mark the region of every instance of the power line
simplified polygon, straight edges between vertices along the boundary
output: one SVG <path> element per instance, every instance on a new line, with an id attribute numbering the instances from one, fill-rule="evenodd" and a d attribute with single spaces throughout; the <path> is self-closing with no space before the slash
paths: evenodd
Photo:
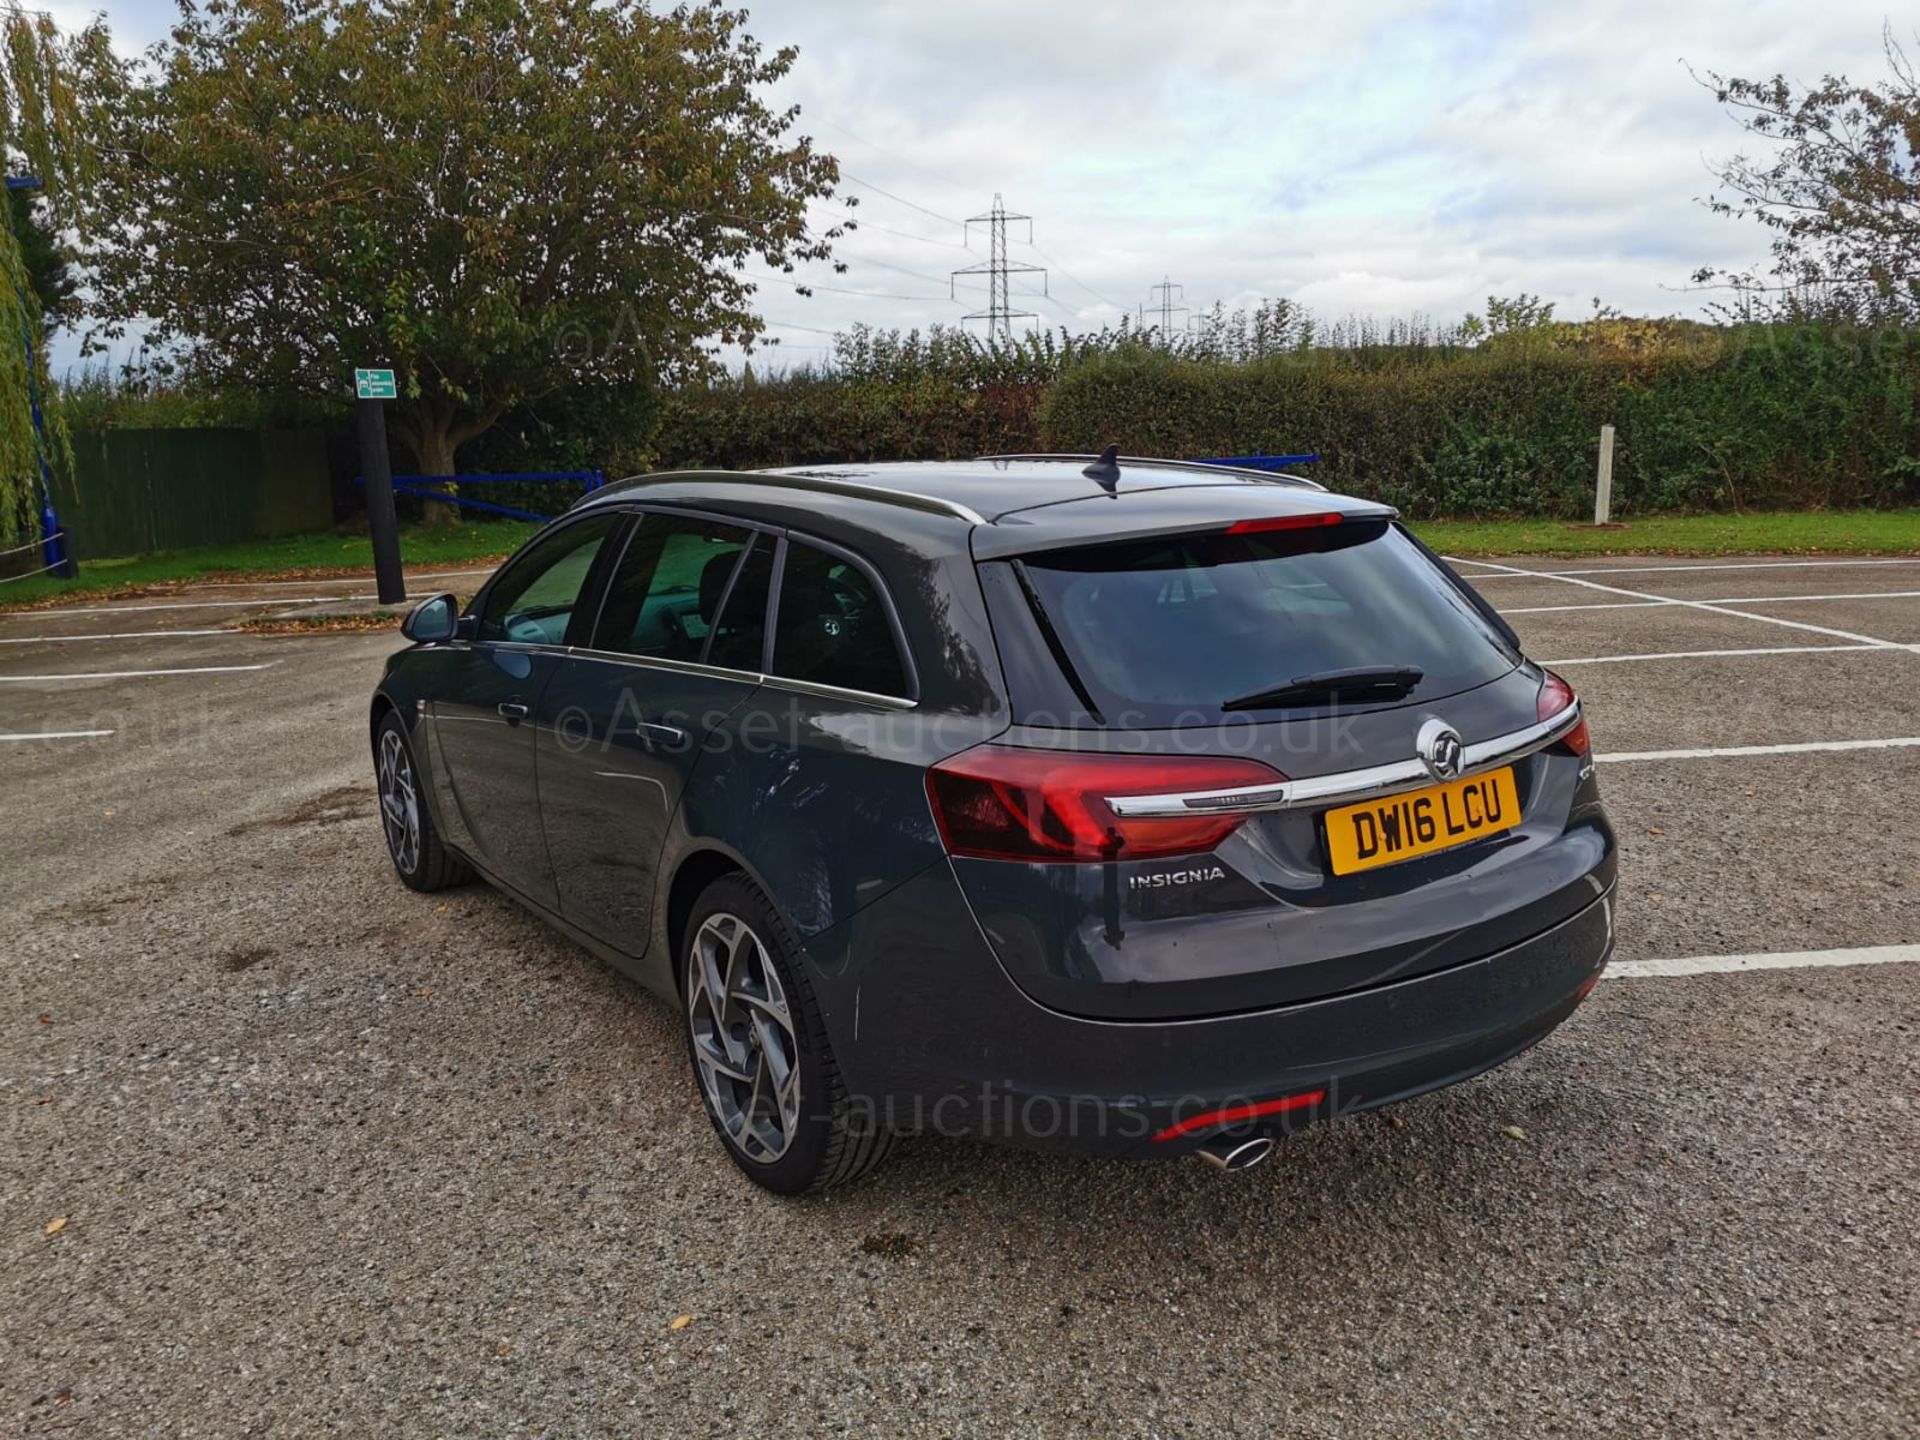
<path id="1" fill-rule="evenodd" d="M 938 301 L 942 298 L 935 294 L 910 294 L 861 290 L 821 283 L 791 275 L 747 274 L 743 277 L 760 284 L 788 285 L 809 291 L 820 291 L 864 298 L 880 298 L 911 301 Z"/>
<path id="2" fill-rule="evenodd" d="M 816 116 L 817 121 L 860 143 L 889 156 L 956 190 L 964 190 L 968 187 L 952 177 L 935 170 L 920 161 L 871 140 L 836 122 Z"/>
<path id="3" fill-rule="evenodd" d="M 990 257 L 987 262 L 955 270 L 949 276 L 950 296 L 959 276 L 985 273 L 988 277 L 989 302 L 987 310 L 967 313 L 961 320 L 986 319 L 990 336 L 1010 343 L 1012 336 L 1011 321 L 1016 318 L 1039 318 L 1036 312 L 1011 310 L 1009 296 L 1009 275 L 1017 273 L 1039 273 L 1042 277 L 1042 290 L 1044 294 L 1046 270 L 1042 267 L 1007 260 L 1006 250 L 1008 221 L 1026 221 L 1031 241 L 1031 216 L 1006 212 L 1000 193 L 996 192 L 990 211 L 984 215 L 970 217 L 964 224 L 969 230 L 973 223 L 984 223 L 989 227 Z"/>
<path id="4" fill-rule="evenodd" d="M 849 225 L 851 234 L 863 230 L 872 230 L 922 243 L 963 250 L 967 248 L 964 244 L 891 228 L 866 219 L 856 214 L 835 212 L 837 217 L 833 223 Z"/>
<path id="5" fill-rule="evenodd" d="M 966 222 L 939 213 L 920 205 L 846 171 L 841 171 L 842 175 L 848 180 L 898 203 L 950 225 L 965 227 Z"/>
<path id="6" fill-rule="evenodd" d="M 1058 270 L 1071 282 L 1096 299 L 1123 313 L 1127 307 L 1110 299 L 1081 280 L 1035 243 L 1028 241 L 1028 245 L 1054 268 Z"/>
<path id="7" fill-rule="evenodd" d="M 817 327 L 791 322 L 762 318 L 765 325 L 771 328 L 788 329 L 830 336 L 840 333 L 832 329 Z"/>

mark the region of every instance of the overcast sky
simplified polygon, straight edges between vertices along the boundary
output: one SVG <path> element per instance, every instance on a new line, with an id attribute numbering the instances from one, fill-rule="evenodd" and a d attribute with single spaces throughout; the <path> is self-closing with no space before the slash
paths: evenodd
<path id="1" fill-rule="evenodd" d="M 1743 137 L 1686 70 L 1879 79 L 1885 0 L 1683 0 L 1565 4 L 1216 0 L 1176 7 L 1157 0 L 972 0 L 965 5 L 867 0 L 767 0 L 750 8 L 752 31 L 768 45 L 797 44 L 801 55 L 780 97 L 802 106 L 800 128 L 837 156 L 862 228 L 838 247 L 848 272 L 807 266 L 818 283 L 860 293 L 799 295 L 775 279 L 762 287 L 763 312 L 795 360 L 818 358 L 830 332 L 858 320 L 902 328 L 955 319 L 985 305 L 980 289 L 949 299 L 947 272 L 985 258 L 985 228 L 957 223 L 988 209 L 995 193 L 1034 221 L 1014 227 L 1011 258 L 1049 268 L 1044 298 L 1036 276 L 1020 277 L 1021 304 L 1048 325 L 1093 329 L 1151 301 L 1148 287 L 1170 276 L 1192 310 L 1285 295 L 1323 316 L 1423 314 L 1445 322 L 1482 307 L 1488 294 L 1538 293 L 1575 318 L 1597 297 L 1629 313 L 1694 314 L 1707 298 L 1684 292 L 1689 273 L 1703 264 L 1750 263 L 1766 253 L 1762 231 L 1706 212 L 1710 162 L 1739 150 Z M 157 38 L 174 12 L 169 2 L 135 0 L 105 7 L 123 45 Z M 816 210 L 830 224 L 840 201 Z"/>

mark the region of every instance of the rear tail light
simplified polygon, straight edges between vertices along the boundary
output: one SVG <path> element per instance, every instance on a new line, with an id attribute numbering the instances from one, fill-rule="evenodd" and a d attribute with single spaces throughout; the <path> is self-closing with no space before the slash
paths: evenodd
<path id="1" fill-rule="evenodd" d="M 1547 670 L 1537 703 L 1537 719 L 1544 723 L 1576 703 L 1576 695 L 1570 685 L 1555 673 Z M 1556 742 L 1556 748 L 1579 757 L 1586 757 L 1592 752 L 1586 717 L 1582 715 L 1575 727 Z"/>
<path id="2" fill-rule="evenodd" d="M 1245 816 L 1221 815 L 1144 819 L 1116 817 L 1104 797 L 1223 790 L 1277 784 L 1286 778 L 1267 765 L 1246 759 L 1184 756 L 1098 755 L 984 744 L 951 757 L 928 770 L 927 786 L 933 814 L 947 852 L 955 856 L 1047 862 L 1097 862 L 1162 857 L 1211 851 L 1244 822 Z"/>

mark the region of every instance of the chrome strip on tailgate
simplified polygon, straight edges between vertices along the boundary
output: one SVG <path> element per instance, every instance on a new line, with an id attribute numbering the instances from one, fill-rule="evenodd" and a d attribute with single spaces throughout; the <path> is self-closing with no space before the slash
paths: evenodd
<path id="1" fill-rule="evenodd" d="M 1105 797 L 1116 816 L 1127 818 L 1175 818 L 1201 813 L 1248 813 L 1310 807 L 1329 807 L 1385 796 L 1438 783 L 1419 758 L 1412 758 L 1389 764 L 1279 782 L 1268 786 L 1186 793 Z M 1581 716 L 1577 701 L 1544 722 L 1464 747 L 1460 778 L 1495 769 L 1548 747 L 1575 728 Z"/>

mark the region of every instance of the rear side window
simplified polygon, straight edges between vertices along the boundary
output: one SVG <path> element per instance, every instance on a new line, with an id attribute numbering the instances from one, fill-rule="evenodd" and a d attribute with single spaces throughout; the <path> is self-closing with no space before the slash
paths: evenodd
<path id="1" fill-rule="evenodd" d="M 1424 674 L 1407 701 L 1431 700 L 1490 681 L 1512 668 L 1516 658 L 1470 601 L 1406 537 L 1383 521 L 1347 522 L 1322 529 L 1236 535 L 1216 533 L 1104 545 L 1029 557 L 1023 564 L 1031 592 L 1076 676 L 1110 724 L 1194 725 L 1218 720 L 1224 701 L 1312 674 L 1359 667 L 1414 666 Z M 1248 711 L 1256 719 L 1284 718 L 1298 708 Z"/>
<path id="2" fill-rule="evenodd" d="M 777 676 L 894 697 L 908 697 L 909 684 L 886 609 L 873 581 L 853 561 L 797 540 L 789 540 L 780 586 L 771 671 Z"/>
<path id="3" fill-rule="evenodd" d="M 645 514 L 613 574 L 595 635 L 594 648 L 625 654 L 690 662 L 701 660 L 729 581 L 755 532 L 695 517 Z"/>

